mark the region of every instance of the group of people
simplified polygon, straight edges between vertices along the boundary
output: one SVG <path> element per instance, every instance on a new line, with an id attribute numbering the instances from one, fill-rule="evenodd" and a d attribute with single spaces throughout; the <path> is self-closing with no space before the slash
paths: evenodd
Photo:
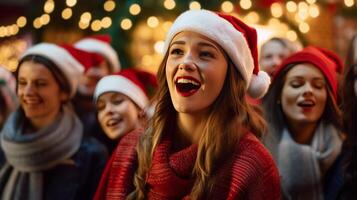
<path id="1" fill-rule="evenodd" d="M 354 199 L 357 183 L 357 141 L 355 124 L 357 103 L 357 37 L 353 38 L 345 66 L 335 53 L 318 47 L 310 46 L 303 49 L 282 38 L 273 38 L 263 45 L 258 56 L 257 31 L 234 16 L 204 10 L 191 10 L 183 13 L 176 19 L 167 34 L 164 46 L 164 57 L 156 75 L 133 68 L 121 69 L 118 56 L 110 45 L 110 38 L 106 36 L 87 37 L 72 45 L 41 43 L 28 49 L 19 60 L 19 64 L 13 78 L 9 73 L 0 71 L 1 106 L 0 127 L 0 198 L 5 200 L 36 199 L 252 199 Z"/>

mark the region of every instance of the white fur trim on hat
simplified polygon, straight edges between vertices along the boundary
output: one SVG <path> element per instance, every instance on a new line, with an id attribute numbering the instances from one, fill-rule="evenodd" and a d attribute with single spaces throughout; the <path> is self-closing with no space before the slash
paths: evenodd
<path id="1" fill-rule="evenodd" d="M 125 77 L 120 75 L 110 75 L 102 78 L 98 83 L 95 90 L 94 94 L 94 98 L 95 102 L 97 101 L 100 96 L 104 93 L 109 92 L 118 92 L 123 94 L 127 96 L 141 108 L 143 109 L 144 108 L 149 104 L 149 100 L 145 93 L 144 93 L 140 87 L 139 87 L 134 83 Z"/>
<path id="2" fill-rule="evenodd" d="M 183 31 L 190 31 L 198 33 L 203 35 L 211 39 L 219 44 L 225 51 L 231 59 L 243 77 L 244 80 L 249 84 L 254 67 L 254 63 L 251 52 L 244 35 L 240 32 L 229 22 L 215 13 L 207 10 L 189 10 L 180 15 L 175 21 L 172 26 L 167 35 L 164 46 L 164 52 L 165 54 L 168 50 L 171 42 L 175 35 Z"/>
<path id="3" fill-rule="evenodd" d="M 22 55 L 21 59 L 28 55 L 39 55 L 44 57 L 50 60 L 56 64 L 58 68 L 62 71 L 71 87 L 70 96 L 72 98 L 75 94 L 79 84 L 79 77 L 81 77 L 84 71 L 84 66 L 77 61 L 68 51 L 61 47 L 57 45 L 48 43 L 41 43 L 30 48 Z"/>
<path id="4" fill-rule="evenodd" d="M 114 49 L 108 44 L 104 42 L 100 41 L 96 39 L 87 38 L 79 41 L 74 45 L 76 48 L 90 52 L 98 53 L 99 54 L 103 55 L 106 59 L 106 60 L 110 62 L 112 69 L 112 73 L 120 71 L 121 67 L 118 55 Z"/>
<path id="5" fill-rule="evenodd" d="M 270 81 L 270 76 L 264 71 L 260 71 L 259 70 L 258 75 L 253 74 L 251 79 L 250 84 L 248 88 L 248 94 L 253 98 L 262 98 L 267 91 L 268 91 L 271 80 Z"/>

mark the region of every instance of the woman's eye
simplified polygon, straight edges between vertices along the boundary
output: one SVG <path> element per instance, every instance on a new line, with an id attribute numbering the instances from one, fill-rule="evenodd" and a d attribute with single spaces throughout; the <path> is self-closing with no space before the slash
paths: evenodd
<path id="1" fill-rule="evenodd" d="M 26 82 L 24 81 L 19 81 L 18 84 L 20 86 L 25 86 L 26 84 Z"/>
<path id="2" fill-rule="evenodd" d="M 112 103 L 115 105 L 118 105 L 122 103 L 124 100 L 122 99 L 116 99 L 115 101 L 114 99 Z"/>
<path id="3" fill-rule="evenodd" d="M 43 87 L 47 85 L 47 83 L 43 82 L 37 82 L 36 85 L 38 87 Z"/>
<path id="4" fill-rule="evenodd" d="M 177 55 L 182 55 L 183 53 L 184 52 L 180 49 L 176 48 L 177 49 L 172 49 L 170 53 L 170 54 Z"/>
<path id="5" fill-rule="evenodd" d="M 96 105 L 97 112 L 98 111 L 100 111 L 104 109 L 105 105 L 104 103 L 98 102 Z"/>
<path id="6" fill-rule="evenodd" d="M 303 85 L 303 82 L 299 81 L 291 81 L 290 84 L 293 88 L 297 88 Z"/>
<path id="7" fill-rule="evenodd" d="M 211 52 L 205 51 L 204 51 L 200 53 L 200 56 L 203 57 L 213 58 L 214 56 Z"/>
<path id="8" fill-rule="evenodd" d="M 314 85 L 315 88 L 320 89 L 324 88 L 325 87 L 325 83 L 321 81 L 317 82 L 315 82 Z"/>

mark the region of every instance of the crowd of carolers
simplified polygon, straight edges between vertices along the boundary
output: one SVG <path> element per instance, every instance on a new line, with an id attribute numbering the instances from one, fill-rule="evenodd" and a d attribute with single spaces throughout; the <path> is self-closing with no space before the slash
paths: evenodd
<path id="1" fill-rule="evenodd" d="M 233 16 L 204 10 L 191 10 L 181 14 L 175 21 L 167 34 L 163 50 L 164 57 L 156 75 L 131 67 L 122 68 L 117 54 L 110 44 L 110 37 L 106 35 L 97 35 L 85 38 L 73 44 L 63 44 L 39 43 L 29 48 L 21 57 L 16 71 L 11 73 L 0 67 L 0 200 L 108 199 L 265 199 L 302 199 L 311 200 L 334 199 L 355 199 L 357 194 L 357 75 L 357 36 L 352 38 L 347 57 L 344 61 L 333 52 L 314 46 L 302 48 L 285 38 L 272 38 L 262 46 L 258 55 L 256 30 Z"/>

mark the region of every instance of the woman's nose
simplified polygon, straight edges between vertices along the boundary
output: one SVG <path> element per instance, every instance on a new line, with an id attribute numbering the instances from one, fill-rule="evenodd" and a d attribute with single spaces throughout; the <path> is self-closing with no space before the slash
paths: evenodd
<path id="1" fill-rule="evenodd" d="M 303 89 L 303 94 L 312 94 L 313 93 L 313 89 L 311 85 L 307 83 L 307 85 L 306 83 Z"/>
<path id="2" fill-rule="evenodd" d="M 185 62 L 180 64 L 179 65 L 179 70 L 194 71 L 196 69 L 196 65 L 192 62 Z"/>

